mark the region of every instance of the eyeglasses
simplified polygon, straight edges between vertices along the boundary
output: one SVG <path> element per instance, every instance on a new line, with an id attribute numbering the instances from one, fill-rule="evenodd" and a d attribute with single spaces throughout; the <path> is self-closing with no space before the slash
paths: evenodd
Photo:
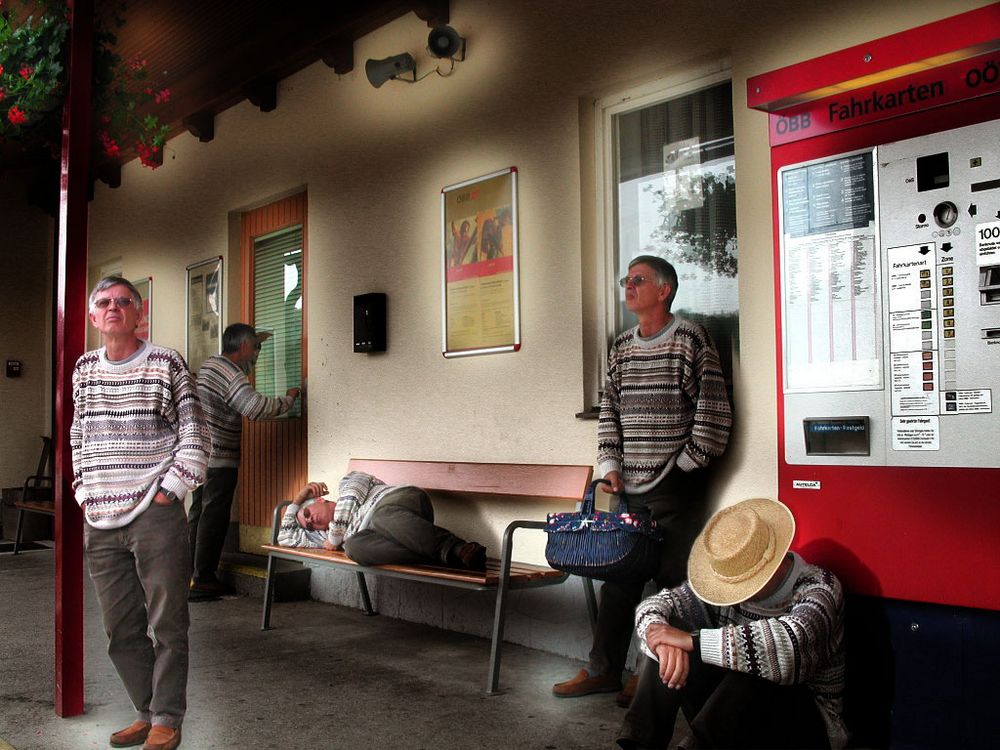
<path id="1" fill-rule="evenodd" d="M 636 275 L 632 276 L 625 276 L 619 280 L 619 284 L 623 289 L 630 284 L 637 287 L 644 283 L 648 280 L 652 280 L 652 277 L 641 275 Z"/>
<path id="2" fill-rule="evenodd" d="M 121 296 L 119 297 L 107 297 L 99 298 L 94 301 L 94 307 L 103 310 L 108 308 L 113 300 L 118 308 L 125 308 L 133 305 L 134 301 L 131 296 Z"/>
<path id="3" fill-rule="evenodd" d="M 311 511 L 308 506 L 301 509 L 300 513 L 305 521 L 304 528 L 309 531 L 316 530 L 314 526 L 314 522 L 311 518 Z"/>

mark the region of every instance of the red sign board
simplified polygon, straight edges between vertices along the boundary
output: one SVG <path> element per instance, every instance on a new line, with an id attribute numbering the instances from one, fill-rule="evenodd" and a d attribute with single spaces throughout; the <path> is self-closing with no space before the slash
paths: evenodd
<path id="1" fill-rule="evenodd" d="M 769 115 L 769 138 L 772 147 L 945 105 L 1000 92 L 1000 53 L 992 52 L 983 55 L 857 89 L 841 92 L 825 98 L 801 104 Z"/>

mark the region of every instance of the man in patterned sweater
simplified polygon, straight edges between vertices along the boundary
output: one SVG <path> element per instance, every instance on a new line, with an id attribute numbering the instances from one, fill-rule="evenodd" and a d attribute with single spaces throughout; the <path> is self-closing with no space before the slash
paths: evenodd
<path id="1" fill-rule="evenodd" d="M 427 492 L 412 486 L 390 486 L 373 476 L 360 472 L 351 472 L 340 480 L 337 501 L 321 500 L 328 492 L 326 483 L 314 482 L 306 485 L 284 512 L 278 535 L 278 545 L 297 547 L 321 547 L 331 550 L 343 549 L 346 555 L 361 565 L 408 564 L 434 564 L 483 571 L 486 566 L 486 548 L 475 542 L 466 542 L 445 529 L 435 525 L 433 508 Z"/>
<path id="2" fill-rule="evenodd" d="M 89 318 L 102 335 L 104 347 L 81 356 L 73 373 L 74 414 L 70 435 L 74 473 L 73 491 L 85 514 L 85 552 L 109 639 L 109 655 L 136 710 L 138 718 L 132 725 L 110 736 L 114 747 L 143 746 L 145 750 L 170 750 L 179 746 L 186 705 L 189 615 L 187 601 L 190 561 L 183 497 L 203 481 L 210 449 L 210 440 L 193 379 L 182 357 L 175 351 L 140 340 L 134 335 L 141 314 L 139 293 L 131 283 L 119 277 L 107 277 L 98 283 L 89 298 Z"/>
<path id="3" fill-rule="evenodd" d="M 842 718 L 845 662 L 843 607 L 841 585 L 832 573 L 808 563 L 789 549 L 795 526 L 791 512 L 782 503 L 770 500 L 747 500 L 715 513 L 694 543 L 689 560 L 689 580 L 677 588 L 664 590 L 640 603 L 634 618 L 644 654 L 637 690 L 617 742 L 623 748 L 666 748 L 671 742 L 678 709 L 683 709 L 693 736 L 679 741 L 685 748 L 842 748 L 848 737 Z"/>
<path id="4" fill-rule="evenodd" d="M 705 518 L 705 468 L 726 449 L 732 422 L 729 400 L 718 354 L 704 327 L 670 313 L 679 282 L 673 265 L 655 256 L 638 256 L 629 263 L 629 275 L 622 279 L 628 309 L 636 315 L 639 324 L 620 335 L 612 344 L 598 427 L 598 469 L 610 484 L 601 489 L 626 496 L 630 513 L 649 513 L 664 534 L 663 555 L 655 580 L 659 588 L 675 586 L 684 580 L 687 553 Z M 552 692 L 559 697 L 577 697 L 595 692 L 618 692 L 631 638 L 633 611 L 641 599 L 645 581 L 607 582 L 602 585 L 597 624 L 587 667 L 570 680 L 555 685 Z M 635 686 L 634 677 L 616 700 L 626 707 Z"/>
<path id="5" fill-rule="evenodd" d="M 227 593 L 230 589 L 218 580 L 216 574 L 229 525 L 232 502 L 238 479 L 243 416 L 252 420 L 270 419 L 287 413 L 300 393 L 300 388 L 289 388 L 284 396 L 268 397 L 257 392 L 246 378 L 256 363 L 265 334 L 258 335 L 254 328 L 244 323 L 234 323 L 226 328 L 222 337 L 223 354 L 213 356 L 204 361 L 198 373 L 197 388 L 212 437 L 212 451 L 204 486 L 195 490 L 188 516 L 193 571 L 190 598 L 195 601 Z"/>

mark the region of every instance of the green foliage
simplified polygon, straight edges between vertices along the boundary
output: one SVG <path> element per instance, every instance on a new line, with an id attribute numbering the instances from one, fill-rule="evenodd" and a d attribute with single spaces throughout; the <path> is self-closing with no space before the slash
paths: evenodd
<path id="1" fill-rule="evenodd" d="M 38 17 L 29 16 L 19 23 L 11 11 L 5 11 L 0 17 L 0 138 L 18 137 L 51 112 L 59 109 L 64 95 L 65 44 L 68 28 L 65 13 L 46 13 Z"/>
<path id="2" fill-rule="evenodd" d="M 47 145 L 54 154 L 58 154 L 61 112 L 66 90 L 66 64 L 68 53 L 68 13 L 65 3 L 47 1 L 35 3 L 34 14 L 21 18 L 14 10 L 4 10 L 0 17 L 0 139 Z M 160 105 L 169 101 L 169 89 L 154 91 L 147 83 L 147 61 L 139 59 L 125 61 L 114 51 L 116 36 L 113 30 L 123 26 L 121 3 L 110 2 L 104 5 L 104 14 L 97 19 L 93 56 L 93 90 L 94 134 L 104 156 L 110 159 L 120 158 L 123 150 L 134 149 L 145 166 L 156 168 L 162 162 L 162 149 L 169 132 L 169 125 L 147 111 L 149 105 Z"/>

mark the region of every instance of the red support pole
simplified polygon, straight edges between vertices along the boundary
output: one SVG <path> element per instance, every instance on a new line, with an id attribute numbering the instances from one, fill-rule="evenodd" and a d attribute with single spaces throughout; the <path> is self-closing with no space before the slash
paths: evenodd
<path id="1" fill-rule="evenodd" d="M 57 260 L 57 284 L 55 388 L 55 539 L 56 543 L 55 660 L 55 709 L 58 716 L 69 717 L 83 714 L 83 518 L 71 488 L 73 473 L 69 431 L 73 413 L 72 392 L 72 371 L 79 356 L 84 352 L 86 336 L 88 193 L 90 151 L 92 65 L 94 30 L 94 0 L 72 0 L 68 4 L 70 16 L 68 81 L 63 120 Z"/>

